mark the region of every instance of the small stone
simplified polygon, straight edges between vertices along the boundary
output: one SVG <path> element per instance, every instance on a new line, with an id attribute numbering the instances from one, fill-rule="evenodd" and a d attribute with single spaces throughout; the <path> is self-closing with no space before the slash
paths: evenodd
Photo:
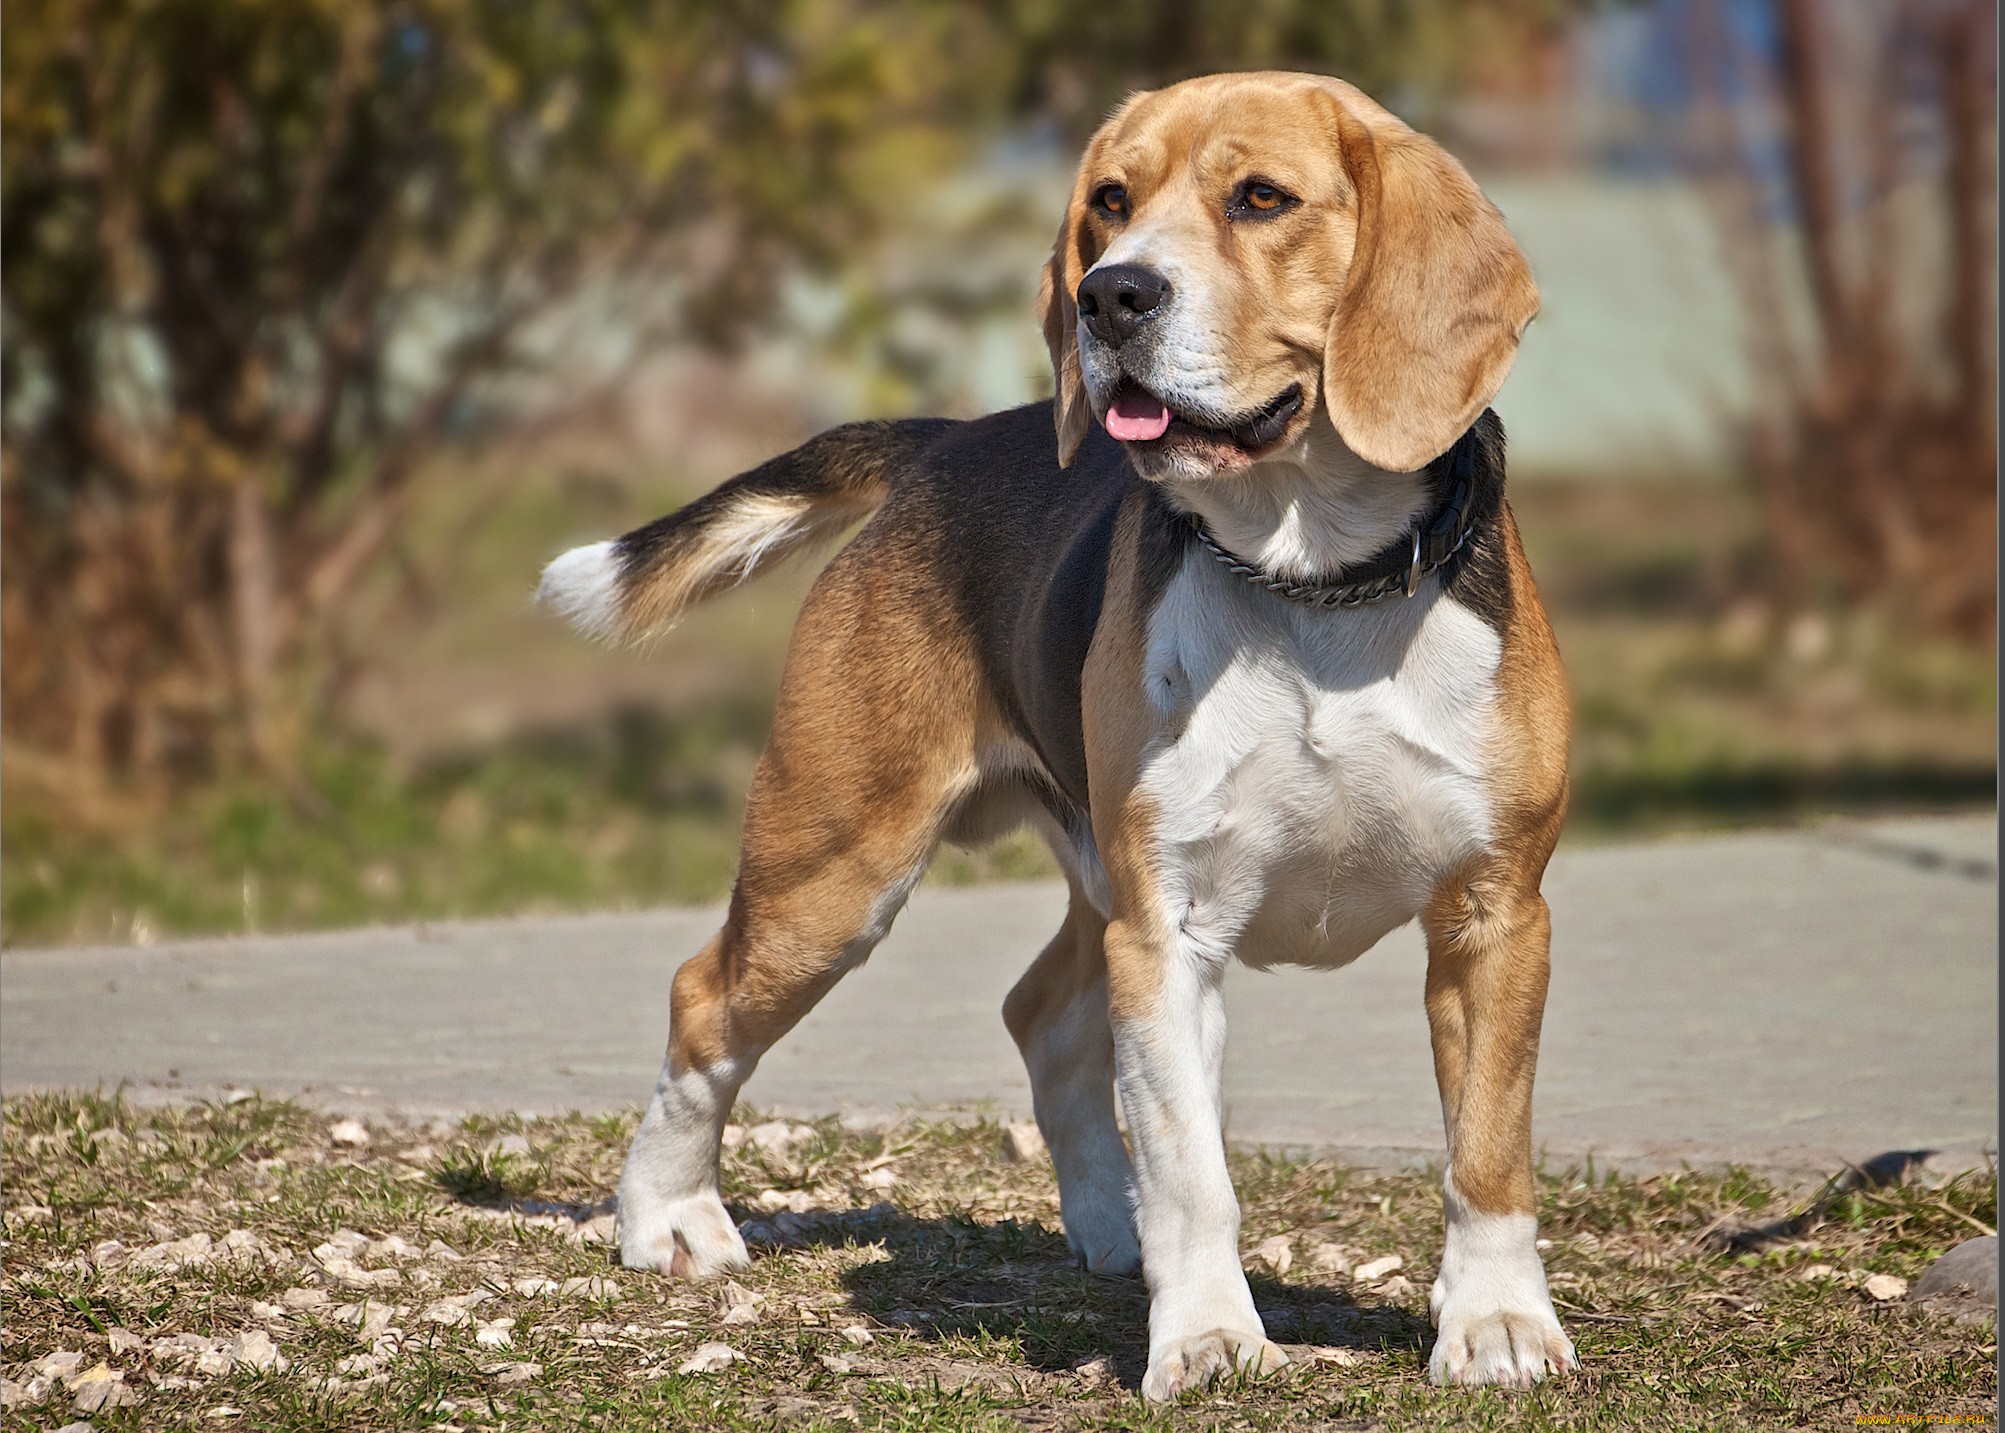
<path id="1" fill-rule="evenodd" d="M 708 1342 L 699 1346 L 690 1358 L 681 1364 L 676 1371 L 680 1374 L 687 1375 L 717 1372 L 726 1369 L 734 1362 L 742 1361 L 744 1356 L 729 1345 L 721 1342 Z"/>
<path id="2" fill-rule="evenodd" d="M 435 1302 L 424 1309 L 419 1316 L 420 1321 L 454 1328 L 469 1321 L 471 1316 L 465 1307 L 453 1300 L 448 1299 Z"/>
<path id="3" fill-rule="evenodd" d="M 1802 1281 L 1810 1283 L 1825 1282 L 1838 1277 L 1838 1269 L 1827 1263 L 1816 1263 L 1805 1267 L 1799 1271 L 1797 1277 Z"/>
<path id="4" fill-rule="evenodd" d="M 488 1322 L 479 1324 L 475 1335 L 477 1344 L 484 1346 L 499 1347 L 513 1347 L 512 1329 L 516 1326 L 516 1319 L 509 1317 L 502 1317 Z"/>
<path id="5" fill-rule="evenodd" d="M 858 1182 L 862 1187 L 874 1191 L 883 1192 L 894 1188 L 898 1182 L 898 1177 L 894 1171 L 886 1166 L 870 1171 L 861 1176 Z"/>
<path id="6" fill-rule="evenodd" d="M 1326 1364 L 1342 1367 L 1356 1366 L 1360 1361 L 1357 1355 L 1349 1349 L 1328 1347 L 1317 1347 L 1309 1352 L 1309 1362 L 1317 1364 Z"/>
<path id="7" fill-rule="evenodd" d="M 839 1329 L 839 1336 L 853 1346 L 865 1346 L 874 1342 L 874 1336 L 869 1329 L 859 1323 Z"/>
<path id="8" fill-rule="evenodd" d="M 8 1378 L 0 1378 L 0 1410 L 10 1410 L 28 1405 L 28 1386 Z"/>
<path id="9" fill-rule="evenodd" d="M 771 1157 L 784 1155 L 795 1145 L 813 1137 L 814 1131 L 811 1126 L 780 1121 L 770 1121 L 748 1128 L 744 1134 L 744 1142 L 763 1155 Z"/>
<path id="10" fill-rule="evenodd" d="M 1974 1304 L 1995 1305 L 1997 1301 L 1998 1241 L 1997 1236 L 1982 1236 L 1967 1240 L 1946 1252 L 1916 1283 L 1910 1296 L 1915 1301 L 1953 1297 Z"/>
<path id="11" fill-rule="evenodd" d="M 1389 1255 L 1358 1264 L 1353 1268 L 1352 1277 L 1357 1281 L 1363 1283 L 1375 1282 L 1400 1269 L 1404 1263 L 1400 1255 Z"/>
<path id="12" fill-rule="evenodd" d="M 124 1385 L 122 1372 L 114 1372 L 106 1364 L 100 1363 L 69 1382 L 76 1410 L 81 1413 L 92 1413 L 139 1402 L 136 1393 Z"/>
<path id="13" fill-rule="evenodd" d="M 1004 1135 L 1004 1152 L 1007 1159 L 1014 1163 L 1029 1163 L 1043 1160 L 1048 1157 L 1048 1146 L 1038 1126 L 1030 1121 L 1007 1125 Z"/>
<path id="14" fill-rule="evenodd" d="M 735 1152 L 746 1140 L 746 1131 L 744 1127 L 734 1124 L 725 1124 L 721 1134 L 721 1147 L 724 1152 Z"/>
<path id="15" fill-rule="evenodd" d="M 89 1256 L 92 1263 L 102 1268 L 114 1265 L 126 1257 L 128 1250 L 126 1245 L 116 1240 L 106 1240 L 94 1245 Z"/>
<path id="16" fill-rule="evenodd" d="M 819 1357 L 819 1364 L 829 1372 L 839 1375 L 846 1375 L 852 1371 L 853 1364 L 848 1358 L 835 1354 L 824 1354 Z"/>
<path id="17" fill-rule="evenodd" d="M 532 1382 L 541 1377 L 544 1368 L 540 1363 L 519 1361 L 500 1365 L 487 1370 L 496 1374 L 496 1381 L 501 1387 L 516 1386 Z"/>
<path id="18" fill-rule="evenodd" d="M 485 1148 L 487 1153 L 492 1156 L 529 1156 L 532 1151 L 531 1143 L 526 1136 L 519 1133 L 512 1133 L 499 1136 L 489 1141 Z"/>
<path id="19" fill-rule="evenodd" d="M 1105 1356 L 1098 1356 L 1083 1361 L 1073 1366 L 1072 1372 L 1089 1386 L 1100 1387 L 1113 1383 L 1117 1376 L 1112 1360 Z"/>
<path id="20" fill-rule="evenodd" d="M 359 1121 L 352 1118 L 343 1118 L 330 1125 L 328 1133 L 330 1142 L 338 1147 L 363 1149 L 369 1146 L 371 1139 L 368 1129 Z"/>
<path id="21" fill-rule="evenodd" d="M 371 1242 L 368 1251 L 370 1256 L 377 1259 L 414 1260 L 423 1257 L 425 1251 L 399 1236 L 393 1234 Z"/>
<path id="22" fill-rule="evenodd" d="M 1374 1292 L 1387 1299 L 1403 1298 L 1411 1294 L 1416 1286 L 1403 1275 L 1395 1275 L 1377 1285 Z"/>
<path id="23" fill-rule="evenodd" d="M 1874 1274 L 1865 1279 L 1862 1286 L 1867 1295 L 1876 1302 L 1887 1302 L 1903 1298 L 1908 1292 L 1908 1281 L 1897 1276 L 1885 1274 Z"/>
<path id="24" fill-rule="evenodd" d="M 560 1286 L 557 1281 L 546 1277 L 525 1277 L 515 1281 L 512 1287 L 517 1294 L 526 1298 L 533 1298 L 558 1293 Z"/>
<path id="25" fill-rule="evenodd" d="M 182 1239 L 163 1242 L 140 1252 L 131 1259 L 131 1267 L 139 1269 L 171 1270 L 208 1263 L 213 1256 L 215 1244 L 207 1233 L 197 1233 Z"/>
<path id="26" fill-rule="evenodd" d="M 258 1328 L 240 1332 L 230 1343 L 228 1351 L 235 1362 L 247 1365 L 260 1371 L 283 1372 L 289 1367 L 289 1362 L 279 1350 L 268 1333 Z"/>
<path id="27" fill-rule="evenodd" d="M 67 1381 L 84 1367 L 85 1357 L 81 1352 L 58 1350 L 45 1356 L 32 1365 L 35 1373 L 43 1377 Z"/>
<path id="28" fill-rule="evenodd" d="M 1304 1251 L 1304 1261 L 1307 1267 L 1318 1273 L 1345 1276 L 1351 1273 L 1353 1263 L 1352 1252 L 1344 1246 L 1333 1241 L 1318 1239 L 1309 1242 Z"/>
<path id="29" fill-rule="evenodd" d="M 281 1303 L 288 1309 L 300 1310 L 325 1306 L 329 1301 L 329 1296 L 325 1290 L 317 1288 L 297 1287 L 285 1290 L 281 1296 Z"/>
<path id="30" fill-rule="evenodd" d="M 81 1420 L 76 1420 L 59 1427 L 54 1433 L 95 1433 L 94 1425 L 87 1421 Z"/>
<path id="31" fill-rule="evenodd" d="M 622 1290 L 611 1281 L 601 1276 L 567 1278 L 557 1287 L 557 1294 L 561 1297 L 570 1298 L 575 1297 L 603 1301 L 616 1300 L 622 1297 Z"/>
<path id="32" fill-rule="evenodd" d="M 226 1259 L 241 1260 L 255 1259 L 267 1252 L 256 1234 L 248 1229 L 235 1229 L 228 1232 L 218 1246 L 218 1254 Z"/>
<path id="33" fill-rule="evenodd" d="M 762 1212 L 770 1214 L 779 1211 L 803 1214 L 813 1211 L 814 1206 L 813 1198 L 807 1191 L 799 1190 L 783 1191 L 769 1188 L 759 1192 L 751 1203 Z"/>
<path id="34" fill-rule="evenodd" d="M 612 1214 L 601 1214 L 581 1223 L 577 1231 L 580 1242 L 585 1244 L 612 1245 L 617 1243 L 617 1225 L 616 1216 Z"/>
<path id="35" fill-rule="evenodd" d="M 1291 1240 L 1286 1235 L 1276 1235 L 1262 1242 L 1247 1256 L 1246 1262 L 1250 1265 L 1267 1268 L 1276 1278 L 1284 1276 L 1293 1264 L 1293 1253 Z"/>
<path id="36" fill-rule="evenodd" d="M 425 1247 L 424 1256 L 429 1260 L 448 1262 L 462 1262 L 464 1257 L 450 1246 L 435 1238 Z"/>

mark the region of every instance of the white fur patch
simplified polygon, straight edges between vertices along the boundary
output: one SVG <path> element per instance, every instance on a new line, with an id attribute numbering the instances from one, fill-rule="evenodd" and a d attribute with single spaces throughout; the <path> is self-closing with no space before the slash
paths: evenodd
<path id="1" fill-rule="evenodd" d="M 541 575 L 536 601 L 566 617 L 578 630 L 593 638 L 610 639 L 620 635 L 622 627 L 620 569 L 614 541 L 604 541 L 568 550 L 548 564 Z"/>
<path id="2" fill-rule="evenodd" d="M 1171 583 L 1152 619 L 1144 680 L 1164 732 L 1146 752 L 1139 786 L 1155 813 L 1158 882 L 1172 927 L 1206 958 L 1331 967 L 1348 963 L 1419 912 L 1439 881 L 1485 849 L 1491 830 L 1484 755 L 1502 646 L 1494 630 L 1432 585 L 1414 597 L 1336 613 L 1302 607 L 1256 589 L 1195 551 Z"/>
<path id="3" fill-rule="evenodd" d="M 756 1062 L 755 1056 L 676 1074 L 665 1066 L 624 1165 L 619 1188 L 618 1228 L 622 1264 L 680 1276 L 707 1277 L 749 1264 L 745 1245 L 721 1200 L 718 1181 L 718 1157 L 721 1132 L 734 1098 Z"/>
<path id="4" fill-rule="evenodd" d="M 1530 1385 L 1551 1371 L 1566 1372 L 1576 1364 L 1576 1353 L 1557 1320 L 1536 1242 L 1536 1219 L 1530 1214 L 1487 1214 L 1471 1209 L 1455 1187 L 1452 1166 L 1444 1178 L 1445 1250 L 1429 1304 L 1440 1335 L 1429 1363 L 1434 1383 Z"/>

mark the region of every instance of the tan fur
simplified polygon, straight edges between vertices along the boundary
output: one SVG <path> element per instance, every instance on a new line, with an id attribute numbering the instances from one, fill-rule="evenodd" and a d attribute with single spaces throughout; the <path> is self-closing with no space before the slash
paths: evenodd
<path id="1" fill-rule="evenodd" d="M 1484 1213 L 1532 1213 L 1531 1097 L 1549 970 L 1550 919 L 1539 886 L 1562 824 L 1567 790 L 1568 695 L 1558 653 L 1508 509 L 1501 524 L 1514 600 L 1512 621 L 1504 637 L 1495 733 L 1486 756 L 1494 801 L 1495 852 L 1488 860 L 1440 885 L 1421 920 L 1429 942 L 1426 1004 L 1450 1153 L 1458 1188 L 1474 1209 Z"/>
<path id="2" fill-rule="evenodd" d="M 1136 789 L 1142 753 L 1151 731 L 1142 694 L 1147 632 L 1146 615 L 1138 598 L 1138 542 L 1141 504 L 1131 499 L 1117 518 L 1111 544 L 1104 611 L 1117 615 L 1103 620 L 1089 649 L 1081 679 L 1082 713 L 1090 781 L 1095 792 L 1106 791 L 1108 800 L 1094 802 L 1093 827 L 1118 918 L 1104 931 L 1111 1017 L 1116 1023 L 1147 1017 L 1153 1009 L 1166 935 L 1156 924 L 1164 904 L 1158 897 L 1153 869 L 1153 812 Z"/>
<path id="3" fill-rule="evenodd" d="M 791 644 L 771 735 L 754 777 L 745 822 L 742 864 L 724 928 L 705 950 L 678 970 L 673 989 L 671 1067 L 680 1070 L 764 1051 L 840 978 L 851 943 L 870 926 L 886 889 L 907 890 L 931 854 L 954 800 L 972 781 L 978 696 L 974 662 L 963 640 L 916 591 L 917 577 L 886 553 L 867 563 L 855 546 L 839 556 L 809 598 Z"/>
<path id="4" fill-rule="evenodd" d="M 1077 285 L 1110 243 L 1115 226 L 1089 203 L 1103 183 L 1125 185 L 1134 222 L 1175 223 L 1180 254 L 1213 256 L 1208 292 L 1229 306 L 1223 330 L 1236 336 L 1226 362 L 1247 409 L 1265 402 L 1294 382 L 1306 398 L 1284 444 L 1323 410 L 1351 449 L 1369 462 L 1394 471 L 1414 471 L 1448 448 L 1493 398 L 1539 301 L 1530 270 L 1496 212 L 1454 158 L 1348 84 L 1312 75 L 1268 73 L 1209 77 L 1134 97 L 1109 119 L 1087 147 L 1040 291 L 1039 314 L 1054 368 L 1060 462 L 1068 463 L 1090 421 L 1076 346 Z M 1230 196 L 1256 159 L 1260 176 L 1301 199 L 1318 224 L 1230 222 L 1225 215 Z"/>

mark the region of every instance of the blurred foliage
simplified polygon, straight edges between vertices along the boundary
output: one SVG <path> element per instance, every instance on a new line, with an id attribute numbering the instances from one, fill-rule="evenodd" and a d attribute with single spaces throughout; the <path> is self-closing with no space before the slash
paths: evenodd
<path id="1" fill-rule="evenodd" d="M 354 591 L 398 540 L 412 475 L 427 450 L 482 417 L 518 422 L 579 396 L 609 345 L 631 359 L 670 339 L 726 342 L 771 312 L 785 272 L 839 263 L 947 167 L 1007 127 L 1041 120 L 1076 135 L 1126 88 L 1249 63 L 1322 65 L 1409 95 L 1440 90 L 1553 21 L 1566 0 L 1190 0 L 1174 4 L 947 3 L 943 0 L 505 0 L 21 0 L 0 36 L 0 383 L 4 388 L 4 719 L 11 784 L 59 794 L 76 815 L 105 814 L 124 788 L 208 779 L 253 767 L 288 773 L 332 680 L 367 653 L 349 621 Z"/>

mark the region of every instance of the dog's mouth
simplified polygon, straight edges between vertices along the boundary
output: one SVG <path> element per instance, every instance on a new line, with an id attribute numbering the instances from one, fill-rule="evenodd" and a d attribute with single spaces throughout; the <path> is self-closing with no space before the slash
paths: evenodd
<path id="1" fill-rule="evenodd" d="M 1122 442 L 1141 445 L 1170 445 L 1182 441 L 1232 447 L 1251 457 L 1272 446 L 1286 431 L 1304 402 L 1300 384 L 1292 384 L 1266 405 L 1245 414 L 1224 419 L 1181 413 L 1130 377 L 1124 376 L 1113 392 L 1103 422 L 1109 434 Z"/>

